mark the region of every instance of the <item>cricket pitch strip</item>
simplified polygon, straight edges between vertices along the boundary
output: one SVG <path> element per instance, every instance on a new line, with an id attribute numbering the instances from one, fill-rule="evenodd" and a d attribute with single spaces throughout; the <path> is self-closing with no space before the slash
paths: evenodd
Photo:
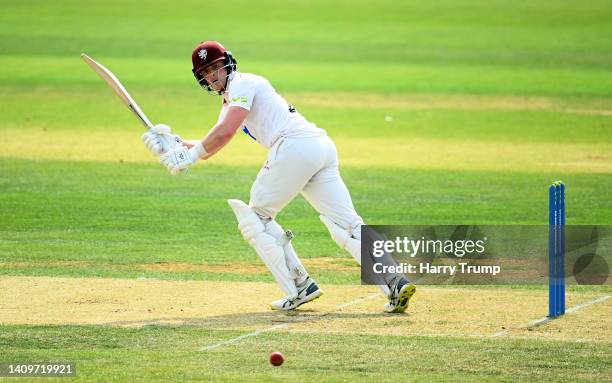
<path id="1" fill-rule="evenodd" d="M 506 288 L 448 287 L 419 286 L 406 314 L 401 315 L 385 314 L 382 309 L 385 299 L 374 286 L 347 285 L 322 285 L 325 294 L 319 299 L 289 313 L 268 310 L 268 302 L 281 297 L 281 291 L 272 283 L 254 282 L 171 281 L 148 279 L 69 278 L 5 276 L 0 278 L 0 295 L 2 299 L 0 310 L 0 324 L 45 325 L 95 325 L 129 327 L 140 327 L 149 325 L 172 326 L 190 326 L 251 332 L 271 328 L 275 331 L 388 335 L 405 336 L 441 336 L 492 337 L 501 333 L 505 337 L 531 337 L 582 342 L 612 341 L 612 310 L 612 299 L 608 299 L 610 292 L 567 292 L 567 306 L 579 308 L 560 318 L 535 326 L 528 325 L 545 315 L 547 291 L 543 289 L 526 290 Z M 591 300 L 595 304 L 583 305 Z"/>

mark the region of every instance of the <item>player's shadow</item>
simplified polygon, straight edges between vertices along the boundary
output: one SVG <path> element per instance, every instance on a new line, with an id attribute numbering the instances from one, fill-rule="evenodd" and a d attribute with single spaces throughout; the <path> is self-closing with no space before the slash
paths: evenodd
<path id="1" fill-rule="evenodd" d="M 286 325 L 290 326 L 294 324 L 307 323 L 313 323 L 332 320 L 357 320 L 361 319 L 368 320 L 375 318 L 403 318 L 403 323 L 408 322 L 409 314 L 388 314 L 380 312 L 374 313 L 352 313 L 332 312 L 308 310 L 299 310 L 291 312 L 279 312 L 275 311 L 265 312 L 257 312 L 237 313 L 199 318 L 189 317 L 167 317 L 148 320 L 139 320 L 107 322 L 103 325 L 116 326 L 135 327 L 148 326 L 181 327 L 185 326 L 192 327 L 199 327 L 213 330 L 242 329 L 257 329 L 281 325 Z"/>

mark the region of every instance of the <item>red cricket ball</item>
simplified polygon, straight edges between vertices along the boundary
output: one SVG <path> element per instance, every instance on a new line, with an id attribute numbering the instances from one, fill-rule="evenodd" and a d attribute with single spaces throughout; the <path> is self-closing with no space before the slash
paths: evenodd
<path id="1" fill-rule="evenodd" d="M 271 364 L 275 366 L 279 366 L 283 364 L 284 360 L 282 353 L 278 352 L 272 352 L 270 355 L 269 360 Z"/>

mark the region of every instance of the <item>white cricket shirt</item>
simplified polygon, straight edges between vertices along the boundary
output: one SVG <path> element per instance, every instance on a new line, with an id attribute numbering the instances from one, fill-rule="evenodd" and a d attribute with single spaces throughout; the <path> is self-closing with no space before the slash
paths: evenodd
<path id="1" fill-rule="evenodd" d="M 229 107 L 236 106 L 249 110 L 249 114 L 243 123 L 242 131 L 268 149 L 274 144 L 279 137 L 313 137 L 326 135 L 326 132 L 307 120 L 280 95 L 275 90 L 265 78 L 254 74 L 235 72 L 227 90 L 223 95 L 224 102 L 219 118 L 219 122 L 223 119 Z"/>

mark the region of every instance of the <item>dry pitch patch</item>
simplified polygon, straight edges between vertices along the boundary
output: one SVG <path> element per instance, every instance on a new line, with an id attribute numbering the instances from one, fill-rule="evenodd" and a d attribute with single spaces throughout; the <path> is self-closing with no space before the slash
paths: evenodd
<path id="1" fill-rule="evenodd" d="M 590 144 L 572 143 L 557 144 L 549 143 L 517 143 L 455 140 L 443 141 L 437 139 L 415 138 L 390 142 L 388 138 L 363 138 L 333 137 L 336 142 L 343 166 L 385 166 L 403 169 L 421 169 L 523 171 L 527 169 L 537 169 L 541 171 L 612 173 L 612 146 L 607 143 Z M 66 129 L 15 128 L 0 130 L 0 139 L 6 143 L 1 158 L 22 159 L 85 161 L 129 163 L 156 163 L 156 159 L 147 152 L 140 142 L 139 135 L 132 130 L 106 132 L 101 128 L 99 132 L 89 131 L 77 132 Z M 264 151 L 245 140 L 235 140 L 223 152 L 211 159 L 211 163 L 240 166 L 245 165 L 259 166 L 265 159 Z M 549 156 L 552 152 L 556 153 L 554 160 Z M 364 157 L 364 151 L 371 154 Z"/>
<path id="2" fill-rule="evenodd" d="M 538 327 L 521 328 L 527 324 L 542 317 L 547 309 L 547 290 L 533 290 L 455 288 L 420 286 L 407 313 L 403 315 L 384 314 L 381 310 L 385 300 L 375 287 L 354 285 L 324 285 L 325 296 L 293 313 L 274 312 L 268 309 L 267 304 L 282 295 L 276 284 L 257 282 L 167 281 L 147 279 L 57 278 L 48 277 L 1 277 L 0 282 L 0 324 L 63 325 L 73 324 L 136 327 L 150 325 L 189 326 L 246 331 L 266 330 L 275 326 L 274 331 L 360 334 L 490 337 L 501 331 L 507 331 L 503 337 L 533 337 L 561 340 L 612 342 L 612 298 L 594 304 Z M 569 292 L 567 302 L 567 308 L 607 295 L 594 292 Z"/>
<path id="3" fill-rule="evenodd" d="M 391 141 L 388 137 L 368 138 L 332 135 L 338 147 L 343 166 L 385 166 L 406 169 L 421 169 L 519 171 L 526 170 L 602 173 L 612 173 L 612 146 L 605 141 L 593 143 L 511 142 L 476 139 L 443 139 L 421 137 L 416 133 L 408 139 Z M 467 94 L 443 95 L 412 93 L 394 95 L 391 101 L 387 95 L 361 92 L 287 92 L 286 98 L 296 105 L 351 110 L 355 109 L 374 108 L 380 113 L 378 124 L 387 126 L 384 114 L 395 115 L 397 111 L 422 110 L 440 111 L 497 112 L 535 111 L 565 115 L 599 116 L 607 119 L 612 113 L 612 101 L 604 98 L 594 99 L 510 96 L 506 95 L 473 95 Z M 23 159 L 141 163 L 155 163 L 156 159 L 141 145 L 139 132 L 130 127 L 109 129 L 105 126 L 92 125 L 85 129 L 75 129 L 66 123 L 45 120 L 27 124 L 3 123 L 0 130 L 0 139 L 5 143 L 0 158 Z M 259 166 L 265 159 L 265 150 L 245 139 L 237 139 L 211 160 L 212 164 Z M 186 138 L 202 135 L 202 128 L 179 127 L 174 128 Z M 414 122 L 397 118 L 390 123 L 397 129 L 410 128 Z M 105 91 L 99 94 L 83 93 L 81 97 L 94 97 L 88 102 L 95 102 L 99 96 L 106 100 L 109 96 Z M 115 112 L 123 112 L 117 102 Z M 374 120 L 371 130 L 376 131 L 377 126 Z M 555 153 L 554 161 L 549 153 Z M 381 105 L 386 107 L 379 111 Z"/>

